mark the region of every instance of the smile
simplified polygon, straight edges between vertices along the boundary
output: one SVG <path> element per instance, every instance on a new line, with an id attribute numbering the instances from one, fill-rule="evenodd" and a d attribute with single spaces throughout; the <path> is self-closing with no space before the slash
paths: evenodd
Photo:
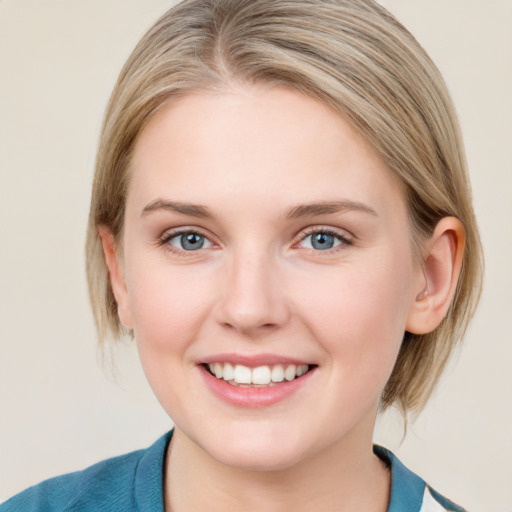
<path id="1" fill-rule="evenodd" d="M 318 373 L 318 365 L 269 354 L 249 357 L 229 355 L 220 355 L 202 361 L 197 367 L 205 385 L 217 398 L 231 406 L 246 408 L 258 408 L 270 406 L 291 398 L 302 389 L 308 389 Z"/>
<path id="2" fill-rule="evenodd" d="M 222 363 L 217 362 L 206 365 L 208 371 L 218 379 L 223 380 L 234 386 L 272 386 L 279 383 L 292 381 L 308 372 L 310 365 L 306 364 L 297 365 L 293 364 L 286 364 L 264 365 L 252 368 L 241 364 L 234 365 L 228 362 Z"/>

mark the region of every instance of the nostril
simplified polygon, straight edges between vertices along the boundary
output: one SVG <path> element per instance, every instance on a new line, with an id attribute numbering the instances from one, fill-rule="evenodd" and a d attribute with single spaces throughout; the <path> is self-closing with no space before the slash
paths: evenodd
<path id="1" fill-rule="evenodd" d="M 267 323 L 260 322 L 256 319 L 246 317 L 244 318 L 230 319 L 221 323 L 226 329 L 233 330 L 243 334 L 257 333 L 270 332 L 278 328 L 279 324 L 272 322 L 265 322 Z"/>

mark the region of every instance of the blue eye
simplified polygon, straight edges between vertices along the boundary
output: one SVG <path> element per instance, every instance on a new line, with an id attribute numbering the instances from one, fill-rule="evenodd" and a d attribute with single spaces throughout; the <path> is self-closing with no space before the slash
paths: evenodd
<path id="1" fill-rule="evenodd" d="M 305 236 L 301 242 L 302 246 L 306 248 L 320 251 L 332 249 L 344 243 L 348 243 L 341 236 L 324 231 L 315 231 Z"/>
<path id="2" fill-rule="evenodd" d="M 168 238 L 168 240 L 172 246 L 185 251 L 194 251 L 205 248 L 211 247 L 212 244 L 207 238 L 200 234 L 195 232 L 185 232 L 176 234 Z"/>

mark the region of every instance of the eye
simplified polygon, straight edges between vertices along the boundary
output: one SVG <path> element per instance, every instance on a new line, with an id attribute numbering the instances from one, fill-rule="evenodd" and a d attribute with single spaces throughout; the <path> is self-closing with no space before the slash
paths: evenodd
<path id="1" fill-rule="evenodd" d="M 164 243 L 168 243 L 172 246 L 180 250 L 185 251 L 194 251 L 205 248 L 208 248 L 212 246 L 212 242 L 202 235 L 196 232 L 190 231 L 185 232 L 174 233 L 164 239 Z"/>
<path id="2" fill-rule="evenodd" d="M 317 230 L 306 234 L 299 244 L 301 247 L 318 251 L 323 251 L 332 249 L 344 244 L 346 245 L 350 243 L 349 241 L 339 234 L 326 230 Z"/>

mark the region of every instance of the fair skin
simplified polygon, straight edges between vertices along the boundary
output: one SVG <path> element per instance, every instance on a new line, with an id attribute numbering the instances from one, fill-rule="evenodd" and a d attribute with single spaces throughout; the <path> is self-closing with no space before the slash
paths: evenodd
<path id="1" fill-rule="evenodd" d="M 430 240 L 423 241 L 423 266 L 412 249 L 407 209 L 401 189 L 379 157 L 345 121 L 317 101 L 286 89 L 237 85 L 221 93 L 191 93 L 167 105 L 152 118 L 137 141 L 131 165 L 123 236 L 117 248 L 107 228 L 99 229 L 122 323 L 134 332 L 144 371 L 157 397 L 176 425 L 166 464 L 165 501 L 167 510 L 365 511 L 385 512 L 389 499 L 390 475 L 372 451 L 372 436 L 380 395 L 392 370 L 405 329 L 417 333 L 431 331 L 444 317 L 455 288 L 462 253 L 463 229 L 455 218 L 442 219 Z M 256 366 L 265 383 L 239 384 L 229 375 L 228 364 L 254 376 Z M 265 382 L 280 369 L 303 367 L 304 374 L 279 382 Z M 216 370 L 227 372 L 225 378 L 212 375 Z"/>

